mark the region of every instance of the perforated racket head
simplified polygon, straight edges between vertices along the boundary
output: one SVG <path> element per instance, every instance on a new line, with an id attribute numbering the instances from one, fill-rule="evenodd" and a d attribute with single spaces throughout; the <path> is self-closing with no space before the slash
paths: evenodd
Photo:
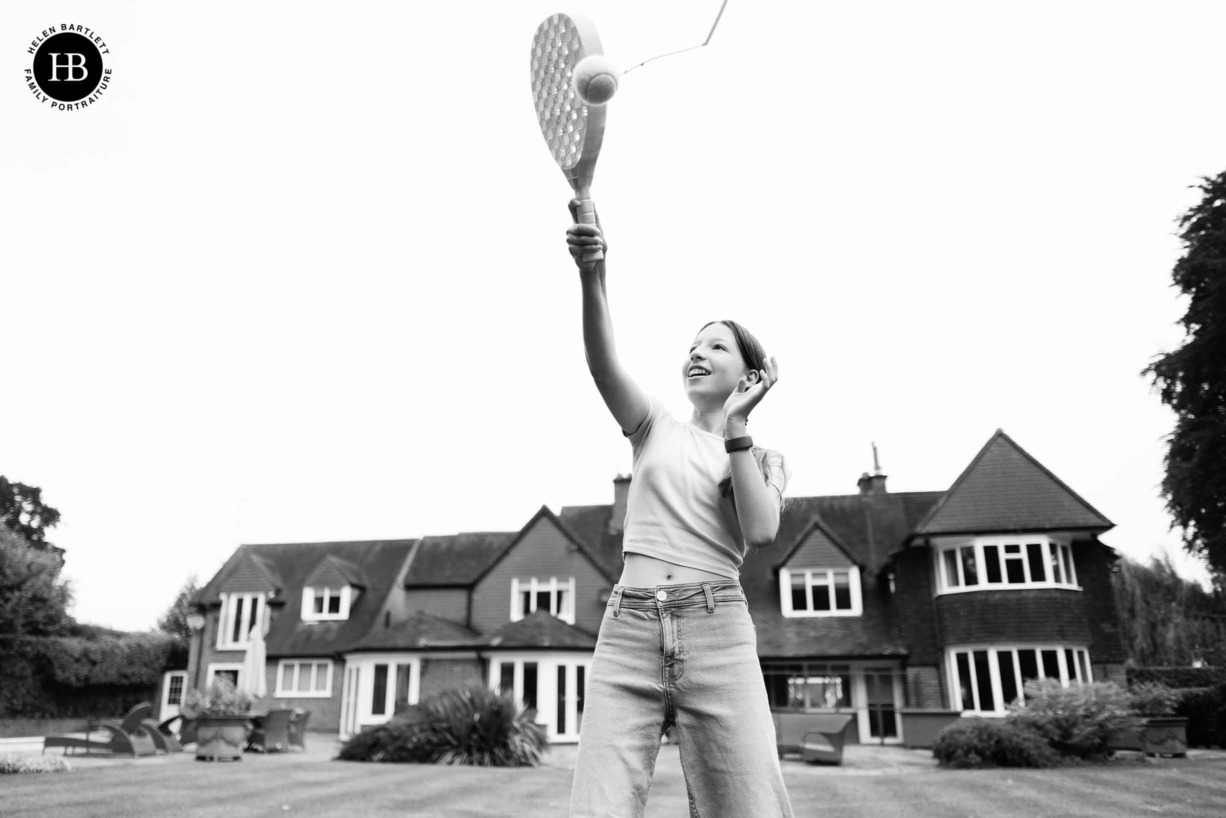
<path id="1" fill-rule="evenodd" d="M 573 86 L 572 77 L 575 65 L 586 56 L 603 53 L 594 25 L 587 18 L 558 13 L 550 16 L 538 26 L 533 39 L 531 58 L 531 80 L 534 103 L 542 134 L 553 157 L 574 189 L 585 193 L 590 184 L 603 138 L 605 119 L 604 106 L 587 106 L 578 96 Z"/>

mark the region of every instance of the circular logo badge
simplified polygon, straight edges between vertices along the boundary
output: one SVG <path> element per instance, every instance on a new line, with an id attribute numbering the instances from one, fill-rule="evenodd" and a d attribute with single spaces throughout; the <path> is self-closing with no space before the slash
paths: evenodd
<path id="1" fill-rule="evenodd" d="M 94 103 L 106 88 L 110 80 L 111 70 L 104 66 L 104 54 L 111 53 L 104 40 L 89 28 L 77 25 L 64 24 L 41 31 L 31 43 L 28 52 L 33 55 L 32 66 L 26 70 L 27 84 L 34 95 L 54 109 L 63 110 L 76 110 Z"/>

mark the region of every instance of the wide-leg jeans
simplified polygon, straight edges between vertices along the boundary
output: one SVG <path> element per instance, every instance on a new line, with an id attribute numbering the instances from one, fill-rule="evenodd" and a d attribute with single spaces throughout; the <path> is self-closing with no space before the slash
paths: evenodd
<path id="1" fill-rule="evenodd" d="M 590 671 L 571 800 L 571 818 L 637 818 L 643 815 L 663 733 L 674 724 L 693 817 L 764 818 L 792 815 L 778 760 L 774 728 L 756 648 L 756 635 L 742 588 L 734 581 L 639 588 L 616 586 L 607 605 Z"/>

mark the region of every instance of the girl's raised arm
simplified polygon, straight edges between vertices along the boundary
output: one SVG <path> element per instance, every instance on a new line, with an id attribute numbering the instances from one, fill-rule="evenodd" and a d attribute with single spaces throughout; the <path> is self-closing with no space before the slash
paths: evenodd
<path id="1" fill-rule="evenodd" d="M 597 225 L 573 224 L 567 232 L 568 247 L 581 274 L 583 334 L 586 358 L 591 375 L 607 407 L 624 432 L 630 434 L 640 426 L 647 415 L 649 406 L 647 397 L 620 364 L 616 352 L 613 329 L 605 289 L 605 260 L 586 262 L 582 260 L 583 253 L 600 247 L 607 255 L 607 246 L 598 221 Z M 572 217 L 576 211 L 572 202 Z"/>

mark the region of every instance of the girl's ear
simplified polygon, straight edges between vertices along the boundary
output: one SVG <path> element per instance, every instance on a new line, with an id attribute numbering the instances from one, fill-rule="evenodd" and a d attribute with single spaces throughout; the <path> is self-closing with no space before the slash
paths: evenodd
<path id="1" fill-rule="evenodd" d="M 750 386 L 756 384 L 760 378 L 760 371 L 752 369 L 747 369 L 745 376 L 747 379 Z"/>

